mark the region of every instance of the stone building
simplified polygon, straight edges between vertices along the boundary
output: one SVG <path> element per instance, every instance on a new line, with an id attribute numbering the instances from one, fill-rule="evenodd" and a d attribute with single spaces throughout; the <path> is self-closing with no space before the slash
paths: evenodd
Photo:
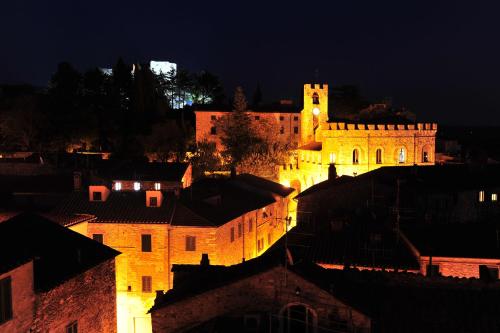
<path id="1" fill-rule="evenodd" d="M 300 112 L 286 113 L 275 111 L 260 112 L 256 111 L 248 111 L 253 121 L 259 121 L 265 117 L 272 118 L 281 125 L 277 138 L 298 143 L 297 158 L 280 169 L 279 183 L 294 187 L 298 192 L 327 179 L 329 164 L 335 164 L 336 174 L 354 176 L 385 166 L 432 165 L 435 161 L 435 138 L 438 124 L 432 123 L 415 123 L 410 121 L 400 122 L 356 122 L 339 119 L 334 116 L 335 110 L 329 113 L 328 100 L 328 84 L 305 84 L 303 108 Z M 219 134 L 213 121 L 230 111 L 212 110 L 196 111 L 196 141 L 206 139 L 217 143 L 217 148 L 221 148 Z"/>
<path id="2" fill-rule="evenodd" d="M 166 293 L 158 293 L 151 311 L 154 332 L 222 332 L 366 332 L 370 332 L 371 318 L 343 299 L 338 298 L 328 282 L 322 280 L 323 270 L 310 272 L 306 265 L 283 265 L 283 253 L 279 250 L 280 256 L 263 256 L 238 265 L 227 267 L 210 265 L 206 259 L 200 266 L 188 265 L 174 265 L 174 288 Z"/>
<path id="3" fill-rule="evenodd" d="M 80 235 L 40 216 L 29 214 L 21 214 L 0 223 L 0 298 L 0 332 L 117 332 L 116 309 L 115 258 L 119 252 Z"/>
<path id="4" fill-rule="evenodd" d="M 171 265 L 176 264 L 191 264 L 198 263 L 203 254 L 207 254 L 212 262 L 218 265 L 233 265 L 260 255 L 293 226 L 288 216 L 290 197 L 293 190 L 282 185 L 249 175 L 240 175 L 232 179 L 210 179 L 200 183 L 195 183 L 177 196 L 171 192 L 160 190 L 129 189 L 128 187 L 110 188 L 104 185 L 90 185 L 88 191 L 75 192 L 53 214 L 57 220 L 72 229 L 122 252 L 117 261 L 118 332 L 151 332 L 151 323 L 147 310 L 152 306 L 156 290 L 168 290 L 172 288 Z"/>

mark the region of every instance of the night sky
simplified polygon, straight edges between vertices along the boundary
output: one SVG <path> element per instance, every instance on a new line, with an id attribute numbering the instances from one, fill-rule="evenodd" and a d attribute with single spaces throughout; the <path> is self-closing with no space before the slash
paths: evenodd
<path id="1" fill-rule="evenodd" d="M 373 99 L 391 97 L 396 105 L 407 105 L 422 120 L 432 120 L 447 124 L 500 125 L 500 2 L 456 1 L 270 1 L 148 1 L 33 1 L 3 1 L 0 11 L 0 27 L 2 34 L 0 53 L 0 83 L 31 83 L 44 86 L 60 61 L 69 61 L 82 71 L 91 67 L 111 67 L 121 55 L 128 62 L 145 62 L 151 60 L 168 60 L 192 71 L 206 69 L 220 76 L 230 95 L 236 84 L 242 84 L 250 98 L 258 82 L 262 84 L 264 99 L 270 101 L 282 98 L 299 98 L 303 83 L 318 79 L 329 84 L 358 84 L 364 96 Z"/>

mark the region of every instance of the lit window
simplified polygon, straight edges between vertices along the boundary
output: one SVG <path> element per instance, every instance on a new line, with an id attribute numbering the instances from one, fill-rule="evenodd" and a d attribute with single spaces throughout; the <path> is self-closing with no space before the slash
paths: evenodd
<path id="1" fill-rule="evenodd" d="M 399 150 L 398 157 L 398 162 L 401 163 L 405 163 L 406 159 L 406 152 L 404 148 L 400 148 Z"/>
<path id="2" fill-rule="evenodd" d="M 11 280 L 10 276 L 0 280 L 0 324 L 9 320 L 12 319 L 12 299 Z"/>
<path id="3" fill-rule="evenodd" d="M 358 149 L 354 149 L 352 155 L 352 163 L 355 164 L 359 164 L 359 151 Z"/>
<path id="4" fill-rule="evenodd" d="M 497 198 L 497 194 L 496 193 L 492 193 L 491 196 L 491 201 L 497 201 L 498 199 Z"/>
<path id="5" fill-rule="evenodd" d="M 485 198 L 485 192 L 483 191 L 479 191 L 479 202 L 484 202 Z"/>
<path id="6" fill-rule="evenodd" d="M 142 292 L 147 293 L 151 292 L 152 290 L 152 277 L 150 276 L 142 276 Z"/>
<path id="7" fill-rule="evenodd" d="M 94 239 L 92 240 L 99 242 L 99 243 L 103 243 L 103 234 L 93 234 L 92 238 Z"/>
<path id="8" fill-rule="evenodd" d="M 66 327 L 66 333 L 76 333 L 78 332 L 77 325 L 77 321 L 75 321 L 73 322 L 67 326 Z"/>
<path id="9" fill-rule="evenodd" d="M 332 152 L 329 154 L 329 158 L 330 164 L 334 164 L 336 161 L 336 154 Z"/>
<path id="10" fill-rule="evenodd" d="M 185 242 L 186 240 L 185 247 L 186 251 L 195 251 L 196 249 L 196 237 L 194 236 L 186 236 Z"/>
<path id="11" fill-rule="evenodd" d="M 382 151 L 381 149 L 377 149 L 376 152 L 376 164 L 382 164 Z"/>
<path id="12" fill-rule="evenodd" d="M 122 183 L 120 182 L 116 182 L 115 185 L 115 189 L 116 191 L 120 191 L 122 188 Z"/>
<path id="13" fill-rule="evenodd" d="M 154 184 L 155 191 L 156 190 L 158 191 L 161 190 L 161 183 L 157 182 Z"/>
<path id="14" fill-rule="evenodd" d="M 140 183 L 138 182 L 134 182 L 134 189 L 135 191 L 139 191 L 141 187 Z"/>
<path id="15" fill-rule="evenodd" d="M 422 157 L 422 162 L 426 163 L 429 162 L 429 158 L 428 153 L 427 151 L 424 151 Z"/>

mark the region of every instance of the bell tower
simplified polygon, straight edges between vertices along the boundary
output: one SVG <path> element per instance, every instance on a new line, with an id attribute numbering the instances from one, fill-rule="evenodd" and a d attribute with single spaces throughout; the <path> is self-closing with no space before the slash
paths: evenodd
<path id="1" fill-rule="evenodd" d="M 301 145 L 314 141 L 316 130 L 322 127 L 324 127 L 328 120 L 328 84 L 313 84 L 304 84 L 304 106 L 301 112 Z"/>

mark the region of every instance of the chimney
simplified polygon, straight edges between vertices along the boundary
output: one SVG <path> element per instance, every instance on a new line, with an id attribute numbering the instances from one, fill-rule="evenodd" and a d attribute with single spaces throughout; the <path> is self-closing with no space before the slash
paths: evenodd
<path id="1" fill-rule="evenodd" d="M 337 178 L 337 174 L 335 164 L 333 163 L 331 163 L 328 168 L 328 180 L 333 180 Z"/>
<path id="2" fill-rule="evenodd" d="M 203 253 L 202 256 L 200 263 L 200 266 L 205 267 L 211 266 L 210 265 L 210 263 L 209 258 L 207 253 Z"/>

